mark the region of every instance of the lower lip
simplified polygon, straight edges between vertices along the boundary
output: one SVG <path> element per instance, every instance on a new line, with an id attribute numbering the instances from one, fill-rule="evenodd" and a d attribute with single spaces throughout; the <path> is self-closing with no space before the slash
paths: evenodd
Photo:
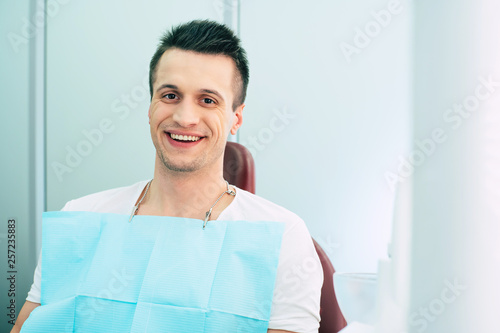
<path id="1" fill-rule="evenodd" d="M 166 136 L 169 143 L 173 146 L 179 148 L 189 148 L 194 146 L 200 143 L 204 138 L 200 138 L 199 140 L 195 141 L 177 141 L 172 138 L 171 137 L 169 133 L 165 133 Z"/>

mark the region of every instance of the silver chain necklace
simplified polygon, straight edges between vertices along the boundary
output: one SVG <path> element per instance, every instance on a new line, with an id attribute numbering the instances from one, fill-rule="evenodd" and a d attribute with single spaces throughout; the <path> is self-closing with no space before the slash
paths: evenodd
<path id="1" fill-rule="evenodd" d="M 228 194 L 232 196 L 235 196 L 236 194 L 234 190 L 229 189 L 229 183 L 225 180 L 224 180 L 227 188 L 218 198 L 206 213 L 205 216 L 204 225 L 203 223 L 203 228 L 204 230 L 210 217 L 212 213 L 212 211 L 214 207 L 224 195 L 224 194 Z M 141 197 L 139 201 L 133 208 L 128 222 L 130 223 L 136 214 L 138 210 L 140 205 L 144 199 L 150 187 L 151 183 L 153 179 L 151 179 L 148 183 L 146 189 L 144 193 Z"/>

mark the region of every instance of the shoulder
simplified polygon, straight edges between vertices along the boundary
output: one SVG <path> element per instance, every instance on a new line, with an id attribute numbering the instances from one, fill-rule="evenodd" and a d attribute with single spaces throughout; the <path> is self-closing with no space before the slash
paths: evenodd
<path id="1" fill-rule="evenodd" d="M 285 231 L 283 235 L 274 291 L 269 329 L 284 330 L 296 332 L 316 332 L 318 328 L 320 317 L 319 313 L 320 307 L 321 288 L 323 283 L 323 271 L 309 232 L 305 223 L 299 216 L 287 209 L 266 199 L 236 187 L 236 197 L 219 218 L 229 220 L 253 220 L 285 222 Z"/>
<path id="2" fill-rule="evenodd" d="M 141 181 L 129 186 L 128 186 L 111 189 L 87 195 L 77 199 L 72 200 L 66 203 L 62 210 L 65 211 L 86 211 L 106 213 L 128 214 L 132 208 L 135 202 L 147 183 L 147 181 Z"/>
<path id="3" fill-rule="evenodd" d="M 295 242 L 301 239 L 300 243 L 306 242 L 307 243 L 312 242 L 310 238 L 309 232 L 305 223 L 298 215 L 287 209 L 262 197 L 236 187 L 236 196 L 233 201 L 219 217 L 220 220 L 234 220 L 257 221 L 283 222 L 285 225 L 284 240 L 291 240 L 291 242 Z"/>

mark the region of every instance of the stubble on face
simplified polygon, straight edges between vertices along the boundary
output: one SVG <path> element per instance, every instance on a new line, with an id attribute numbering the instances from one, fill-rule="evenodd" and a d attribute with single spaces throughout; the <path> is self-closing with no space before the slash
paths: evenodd
<path id="1" fill-rule="evenodd" d="M 194 172 L 202 169 L 205 165 L 213 163 L 219 159 L 223 153 L 225 149 L 225 142 L 220 142 L 217 146 L 213 155 L 209 157 L 205 150 L 202 155 L 191 161 L 183 164 L 177 163 L 168 157 L 168 154 L 159 147 L 156 147 L 157 155 L 165 169 L 170 171 L 184 173 Z"/>

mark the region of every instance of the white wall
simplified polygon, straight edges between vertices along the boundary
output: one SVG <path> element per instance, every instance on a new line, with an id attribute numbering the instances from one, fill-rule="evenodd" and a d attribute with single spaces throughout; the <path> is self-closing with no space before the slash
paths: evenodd
<path id="1" fill-rule="evenodd" d="M 306 222 L 312 234 L 330 256 L 335 268 L 342 271 L 375 271 L 378 258 L 386 256 L 391 223 L 393 194 L 384 177 L 386 172 L 396 171 L 399 157 L 408 150 L 411 98 L 411 10 L 407 2 L 375 1 L 313 1 L 306 3 L 299 1 L 257 1 L 242 1 L 241 16 L 241 36 L 249 54 L 251 77 L 240 141 L 252 149 L 256 158 L 257 176 L 257 193 L 278 203 L 299 214 Z M 344 42 L 355 46 L 356 28 L 364 29 L 368 26 L 375 32 L 368 45 L 347 58 L 339 46 Z M 387 24 L 377 33 L 373 13 L 388 9 L 389 3 L 399 3 Z M 291 114 L 290 119 L 276 121 L 276 112 Z"/>
<path id="2" fill-rule="evenodd" d="M 442 140 L 434 141 L 435 148 L 415 170 L 414 211 L 410 321 L 409 332 L 439 333 L 444 332 L 499 332 L 498 318 L 500 303 L 498 284 L 500 277 L 500 258 L 498 248 L 500 229 L 499 193 L 500 175 L 500 118 L 499 114 L 500 104 L 500 23 L 498 16 L 500 5 L 498 1 L 480 0 L 476 1 L 455 1 L 452 6 L 444 3 L 426 1 L 415 3 L 415 97 L 414 140 L 432 139 L 432 132 L 440 131 Z M 414 151 L 423 151 L 415 146 Z"/>

